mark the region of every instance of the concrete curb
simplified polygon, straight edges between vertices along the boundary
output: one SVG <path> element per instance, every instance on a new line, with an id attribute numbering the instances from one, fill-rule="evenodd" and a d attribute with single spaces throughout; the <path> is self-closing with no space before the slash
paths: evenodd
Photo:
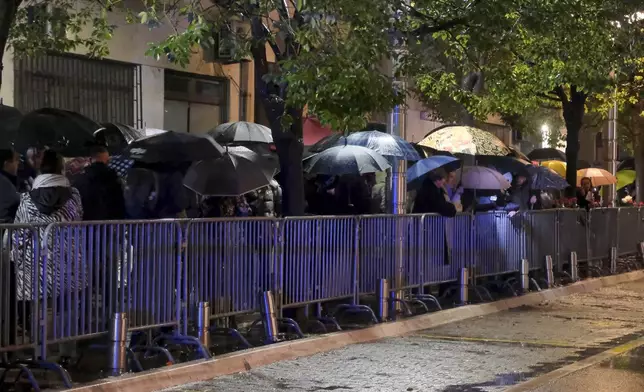
<path id="1" fill-rule="evenodd" d="M 272 345 L 219 356 L 215 359 L 203 361 L 195 361 L 140 373 L 105 379 L 94 383 L 81 385 L 66 391 L 81 392 L 151 392 L 188 383 L 209 380 L 220 376 L 242 372 L 258 367 L 277 362 L 329 351 L 353 344 L 370 342 L 389 337 L 399 336 L 450 323 L 487 315 L 522 306 L 534 305 L 573 294 L 586 293 L 605 287 L 644 279 L 644 271 L 637 271 L 623 274 L 587 280 L 566 286 L 485 304 L 465 306 L 419 316 L 395 322 L 376 325 L 365 329 L 336 333 Z"/>

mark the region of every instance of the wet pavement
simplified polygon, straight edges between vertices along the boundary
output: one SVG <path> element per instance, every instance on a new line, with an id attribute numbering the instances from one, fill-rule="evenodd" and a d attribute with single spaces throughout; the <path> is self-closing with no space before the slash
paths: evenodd
<path id="1" fill-rule="evenodd" d="M 531 389 L 532 392 L 584 392 L 588 391 L 599 392 L 639 392 L 644 391 L 644 348 L 640 347 L 625 354 L 621 355 L 597 365 L 573 373 L 569 375 L 545 384 L 535 389 Z"/>
<path id="2" fill-rule="evenodd" d="M 640 310 L 644 299 L 644 281 L 601 289 L 592 293 L 567 297 L 559 300 L 451 324 L 419 332 L 409 336 L 382 340 L 374 343 L 349 346 L 342 349 L 261 367 L 245 373 L 218 378 L 211 381 L 181 386 L 171 391 L 240 391 L 257 392 L 280 391 L 380 391 L 493 392 L 505 390 L 522 382 L 644 336 L 644 313 Z M 637 349 L 604 363 L 579 371 L 536 387 L 535 392 L 584 391 L 644 391 L 644 351 Z"/>

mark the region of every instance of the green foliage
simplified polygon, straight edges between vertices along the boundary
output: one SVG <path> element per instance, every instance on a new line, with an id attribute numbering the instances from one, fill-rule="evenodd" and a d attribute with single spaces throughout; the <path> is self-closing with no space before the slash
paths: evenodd
<path id="1" fill-rule="evenodd" d="M 237 1 L 220 1 L 206 7 L 199 1 L 185 1 L 181 7 L 168 8 L 165 2 L 148 0 L 144 11 L 135 16 L 136 22 L 145 24 L 151 21 L 170 23 L 174 29 L 172 34 L 150 45 L 148 54 L 157 58 L 163 57 L 182 66 L 187 65 L 201 46 L 212 44 L 213 31 L 224 30 L 230 32 L 227 44 L 232 46 L 237 58 L 250 57 L 254 46 L 268 44 L 276 52 L 278 71 L 264 73 L 262 80 L 272 86 L 280 86 L 272 92 L 274 101 L 283 103 L 284 108 L 307 108 L 325 124 L 339 130 L 354 130 L 363 128 L 371 113 L 388 110 L 404 101 L 404 94 L 396 92 L 392 78 L 380 67 L 383 61 L 396 55 L 390 42 L 388 30 L 396 24 L 391 3 L 383 0 L 354 0 L 347 2 L 328 0 L 304 0 L 289 2 L 289 9 L 284 8 L 284 2 L 275 0 Z M 260 32 L 251 30 L 248 23 L 261 17 L 267 24 L 267 28 Z M 286 116 L 281 120 L 283 125 L 290 124 L 290 118 Z M 236 26 L 243 26 L 240 32 L 231 21 L 237 21 Z"/>
<path id="2" fill-rule="evenodd" d="M 30 56 L 45 52 L 67 52 L 84 47 L 90 57 L 103 57 L 109 53 L 108 42 L 111 38 L 115 27 L 108 22 L 108 11 L 114 4 L 113 0 L 101 1 L 80 2 L 71 0 L 50 0 L 46 2 L 32 1 L 22 1 L 14 20 L 10 21 L 9 32 L 8 44 L 17 56 L 26 55 Z"/>
<path id="3" fill-rule="evenodd" d="M 614 70 L 623 71 L 636 46 L 623 43 L 628 35 L 626 18 L 636 10 L 638 5 L 607 0 L 582 1 L 578 0 L 504 0 L 496 2 L 471 2 L 477 11 L 466 23 L 422 39 L 419 49 L 425 52 L 429 47 L 437 52 L 439 61 L 426 61 L 417 77 L 419 90 L 430 101 L 450 97 L 481 119 L 492 113 L 516 114 L 521 115 L 541 107 L 561 107 L 562 97 L 553 93 L 557 88 L 564 91 L 573 86 L 587 94 L 604 94 L 611 85 L 610 72 Z M 474 70 L 484 74 L 485 88 L 477 94 L 462 85 L 463 78 Z"/>

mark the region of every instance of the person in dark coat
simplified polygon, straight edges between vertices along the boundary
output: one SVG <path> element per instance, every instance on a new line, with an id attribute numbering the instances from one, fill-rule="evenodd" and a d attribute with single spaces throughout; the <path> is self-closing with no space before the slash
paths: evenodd
<path id="1" fill-rule="evenodd" d="M 92 148 L 90 152 L 92 163 L 88 166 L 84 168 L 82 173 L 76 178 L 73 184 L 76 189 L 80 192 L 84 211 L 83 220 L 89 221 L 108 220 L 117 220 L 126 218 L 124 196 L 119 177 L 112 169 L 107 166 L 109 159 L 109 154 L 106 148 L 101 146 L 97 146 Z"/>
<path id="2" fill-rule="evenodd" d="M 16 152 L 8 149 L 2 149 L 0 152 L 0 162 L 2 166 L 0 169 L 0 223 L 13 223 L 20 201 L 20 197 L 17 188 L 18 179 L 17 174 L 20 161 L 19 156 Z"/>
<path id="3" fill-rule="evenodd" d="M 523 211 L 535 209 L 537 201 L 537 197 L 533 195 L 526 177 L 522 174 L 518 174 L 513 177 L 512 185 L 509 191 L 509 203 L 503 208 L 507 211 L 514 211 L 518 210 Z"/>
<path id="4" fill-rule="evenodd" d="M 22 193 L 30 190 L 35 179 L 40 173 L 40 169 L 45 151 L 46 149 L 31 147 L 26 152 L 26 158 L 24 162 L 22 162 L 18 171 L 18 191 Z"/>
<path id="5" fill-rule="evenodd" d="M 444 187 L 447 176 L 446 172 L 441 167 L 429 173 L 418 192 L 416 198 L 414 205 L 413 213 L 423 214 L 424 213 L 436 213 L 446 217 L 454 217 L 457 212 L 455 205 L 447 201 Z"/>

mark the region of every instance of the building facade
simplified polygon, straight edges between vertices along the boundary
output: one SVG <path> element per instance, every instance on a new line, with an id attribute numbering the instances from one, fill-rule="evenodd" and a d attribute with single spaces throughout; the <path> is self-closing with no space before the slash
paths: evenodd
<path id="1" fill-rule="evenodd" d="M 115 11 L 110 16 L 110 22 L 117 26 L 109 43 L 110 54 L 105 59 L 89 59 L 81 49 L 73 53 L 39 55 L 33 58 L 15 57 L 9 49 L 2 60 L 4 65 L 0 97 L 5 105 L 14 106 L 24 113 L 43 107 L 51 107 L 78 112 L 98 122 L 117 122 L 140 128 L 166 129 L 194 133 L 203 133 L 226 121 L 247 120 L 252 121 L 254 117 L 254 99 L 252 62 L 222 64 L 212 59 L 217 57 L 203 50 L 197 52 L 188 66 L 184 69 L 164 59 L 157 60 L 145 55 L 149 42 L 158 42 L 171 34 L 171 27 L 162 25 L 151 26 L 125 23 L 125 15 Z"/>

